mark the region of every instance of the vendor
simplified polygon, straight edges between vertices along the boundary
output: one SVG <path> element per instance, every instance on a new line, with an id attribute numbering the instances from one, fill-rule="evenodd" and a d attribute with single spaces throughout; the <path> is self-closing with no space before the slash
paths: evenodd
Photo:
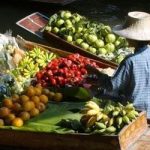
<path id="1" fill-rule="evenodd" d="M 95 84 L 96 84 L 100 87 L 98 92 L 101 97 L 112 98 L 110 99 L 125 101 L 131 101 L 137 109 L 144 110 L 148 113 L 147 114 L 148 118 L 150 118 L 150 47 L 149 43 L 150 39 L 150 14 L 143 12 L 135 11 L 137 12 L 129 12 L 126 21 L 124 25 L 118 25 L 113 28 L 113 32 L 118 35 L 127 38 L 128 41 L 129 39 L 129 45 L 135 47 L 135 53 L 131 55 L 126 57 L 120 64 L 114 75 L 111 77 L 107 75 L 105 75 L 99 72 L 90 66 L 87 66 L 87 70 L 88 70 L 90 75 L 91 68 L 95 72 L 98 78 L 95 80 Z M 90 76 L 87 79 L 90 81 L 88 82 L 92 81 Z"/>

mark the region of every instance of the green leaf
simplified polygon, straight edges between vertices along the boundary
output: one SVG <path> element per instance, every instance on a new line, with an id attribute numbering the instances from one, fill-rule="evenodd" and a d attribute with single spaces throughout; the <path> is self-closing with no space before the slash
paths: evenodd
<path id="1" fill-rule="evenodd" d="M 80 87 L 65 87 L 67 88 L 62 88 L 61 91 L 64 95 L 66 97 L 73 97 L 77 98 L 81 100 L 89 100 L 91 96 L 89 92 L 89 91 L 84 88 Z"/>

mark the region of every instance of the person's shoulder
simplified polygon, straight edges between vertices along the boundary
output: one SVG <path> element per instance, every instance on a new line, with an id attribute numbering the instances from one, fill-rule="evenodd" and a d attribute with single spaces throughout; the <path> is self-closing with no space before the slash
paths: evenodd
<path id="1" fill-rule="evenodd" d="M 131 54 L 127 55 L 121 63 L 122 64 L 129 64 L 134 60 L 135 56 L 135 54 Z"/>

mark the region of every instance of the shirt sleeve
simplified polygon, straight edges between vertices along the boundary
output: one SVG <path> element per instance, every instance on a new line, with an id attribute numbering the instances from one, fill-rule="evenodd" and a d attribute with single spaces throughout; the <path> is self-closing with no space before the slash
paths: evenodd
<path id="1" fill-rule="evenodd" d="M 124 99 L 125 97 L 125 92 L 124 94 L 125 88 L 126 90 L 129 84 L 130 78 L 130 61 L 128 59 L 123 61 L 122 62 L 115 73 L 113 77 L 105 77 L 105 80 L 103 79 L 101 91 L 101 95 L 102 97 L 106 97 L 114 99 Z"/>

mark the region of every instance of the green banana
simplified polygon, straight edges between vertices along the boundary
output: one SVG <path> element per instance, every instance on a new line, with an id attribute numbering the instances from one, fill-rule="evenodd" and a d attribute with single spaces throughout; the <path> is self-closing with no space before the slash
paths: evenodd
<path id="1" fill-rule="evenodd" d="M 113 126 L 109 126 L 111 127 L 106 128 L 106 130 L 108 133 L 112 133 L 116 131 L 116 128 Z"/>
<path id="2" fill-rule="evenodd" d="M 115 117 L 118 116 L 120 112 L 119 111 L 115 111 L 111 114 Z"/>
<path id="3" fill-rule="evenodd" d="M 103 123 L 99 122 L 95 122 L 96 128 L 99 129 L 105 129 L 106 127 L 107 126 Z"/>
<path id="4" fill-rule="evenodd" d="M 125 124 L 129 124 L 130 122 L 130 120 L 127 116 L 123 116 L 123 121 Z"/>
<path id="5" fill-rule="evenodd" d="M 116 118 L 116 122 L 118 126 L 119 125 L 120 126 L 123 122 L 122 116 L 121 118 L 120 116 Z"/>

